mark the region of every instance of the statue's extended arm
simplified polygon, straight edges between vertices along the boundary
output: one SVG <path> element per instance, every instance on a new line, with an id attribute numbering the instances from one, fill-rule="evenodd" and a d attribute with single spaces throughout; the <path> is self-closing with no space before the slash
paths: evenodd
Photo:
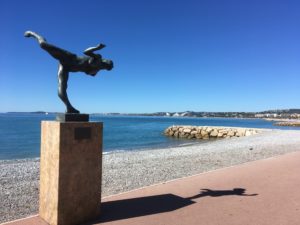
<path id="1" fill-rule="evenodd" d="M 100 50 L 104 48 L 105 46 L 104 44 L 100 44 L 95 47 L 93 47 L 87 48 L 84 52 L 84 54 L 91 57 L 96 57 L 96 54 L 95 56 L 94 51 Z"/>

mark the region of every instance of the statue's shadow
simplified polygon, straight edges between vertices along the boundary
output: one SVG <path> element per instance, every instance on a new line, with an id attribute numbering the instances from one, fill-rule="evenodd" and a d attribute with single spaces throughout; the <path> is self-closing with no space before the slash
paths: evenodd
<path id="1" fill-rule="evenodd" d="M 193 199 L 210 196 L 211 197 L 218 197 L 231 195 L 244 196 L 254 196 L 258 194 L 245 194 L 246 189 L 240 188 L 235 188 L 231 190 L 219 190 L 201 189 L 202 191 L 198 194 L 194 196 L 186 198 L 171 194 L 167 194 L 151 196 L 120 200 L 105 202 L 102 203 L 101 210 L 101 217 L 97 220 L 92 223 L 88 223 L 85 225 L 90 225 L 95 223 L 113 221 L 155 214 L 173 211 L 196 203 Z"/>

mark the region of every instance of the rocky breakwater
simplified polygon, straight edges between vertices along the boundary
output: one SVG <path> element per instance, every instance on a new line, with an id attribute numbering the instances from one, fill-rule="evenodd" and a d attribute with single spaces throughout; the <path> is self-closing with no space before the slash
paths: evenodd
<path id="1" fill-rule="evenodd" d="M 285 121 L 281 122 L 278 122 L 273 125 L 280 126 L 287 126 L 300 127 L 300 121 L 295 121 L 287 122 L 289 121 Z"/>
<path id="2" fill-rule="evenodd" d="M 179 138 L 196 139 L 200 139 L 221 138 L 225 138 L 240 137 L 253 135 L 258 133 L 262 131 L 258 129 L 246 128 L 242 128 L 220 127 L 198 126 L 172 126 L 167 128 L 163 133 L 167 136 Z"/>

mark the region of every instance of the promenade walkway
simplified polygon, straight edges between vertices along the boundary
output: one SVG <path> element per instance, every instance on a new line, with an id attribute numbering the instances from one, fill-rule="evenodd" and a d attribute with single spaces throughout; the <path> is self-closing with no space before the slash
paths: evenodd
<path id="1" fill-rule="evenodd" d="M 199 225 L 294 225 L 300 224 L 300 151 L 276 157 L 252 162 L 227 168 L 217 170 L 148 187 L 117 195 L 104 198 L 102 206 L 102 216 L 100 220 L 87 224 L 91 225 L 101 224 L 112 225 Z M 8 223 L 6 225 L 45 225 L 45 223 L 36 216 Z"/>

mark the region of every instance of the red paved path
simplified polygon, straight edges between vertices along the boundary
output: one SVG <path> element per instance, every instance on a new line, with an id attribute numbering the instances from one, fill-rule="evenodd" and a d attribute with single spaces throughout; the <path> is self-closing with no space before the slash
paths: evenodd
<path id="1" fill-rule="evenodd" d="M 149 224 L 154 225 L 191 225 L 195 224 L 204 225 L 294 225 L 300 225 L 300 151 L 269 159 L 261 160 L 197 175 L 173 181 L 167 183 L 143 188 L 126 193 L 105 198 L 102 205 L 102 218 L 97 222 L 88 224 L 125 225 L 145 225 Z M 10 225 L 44 225 L 46 224 L 37 217 L 30 218 L 8 223 Z M 211 189 L 205 191 L 200 189 Z"/>

